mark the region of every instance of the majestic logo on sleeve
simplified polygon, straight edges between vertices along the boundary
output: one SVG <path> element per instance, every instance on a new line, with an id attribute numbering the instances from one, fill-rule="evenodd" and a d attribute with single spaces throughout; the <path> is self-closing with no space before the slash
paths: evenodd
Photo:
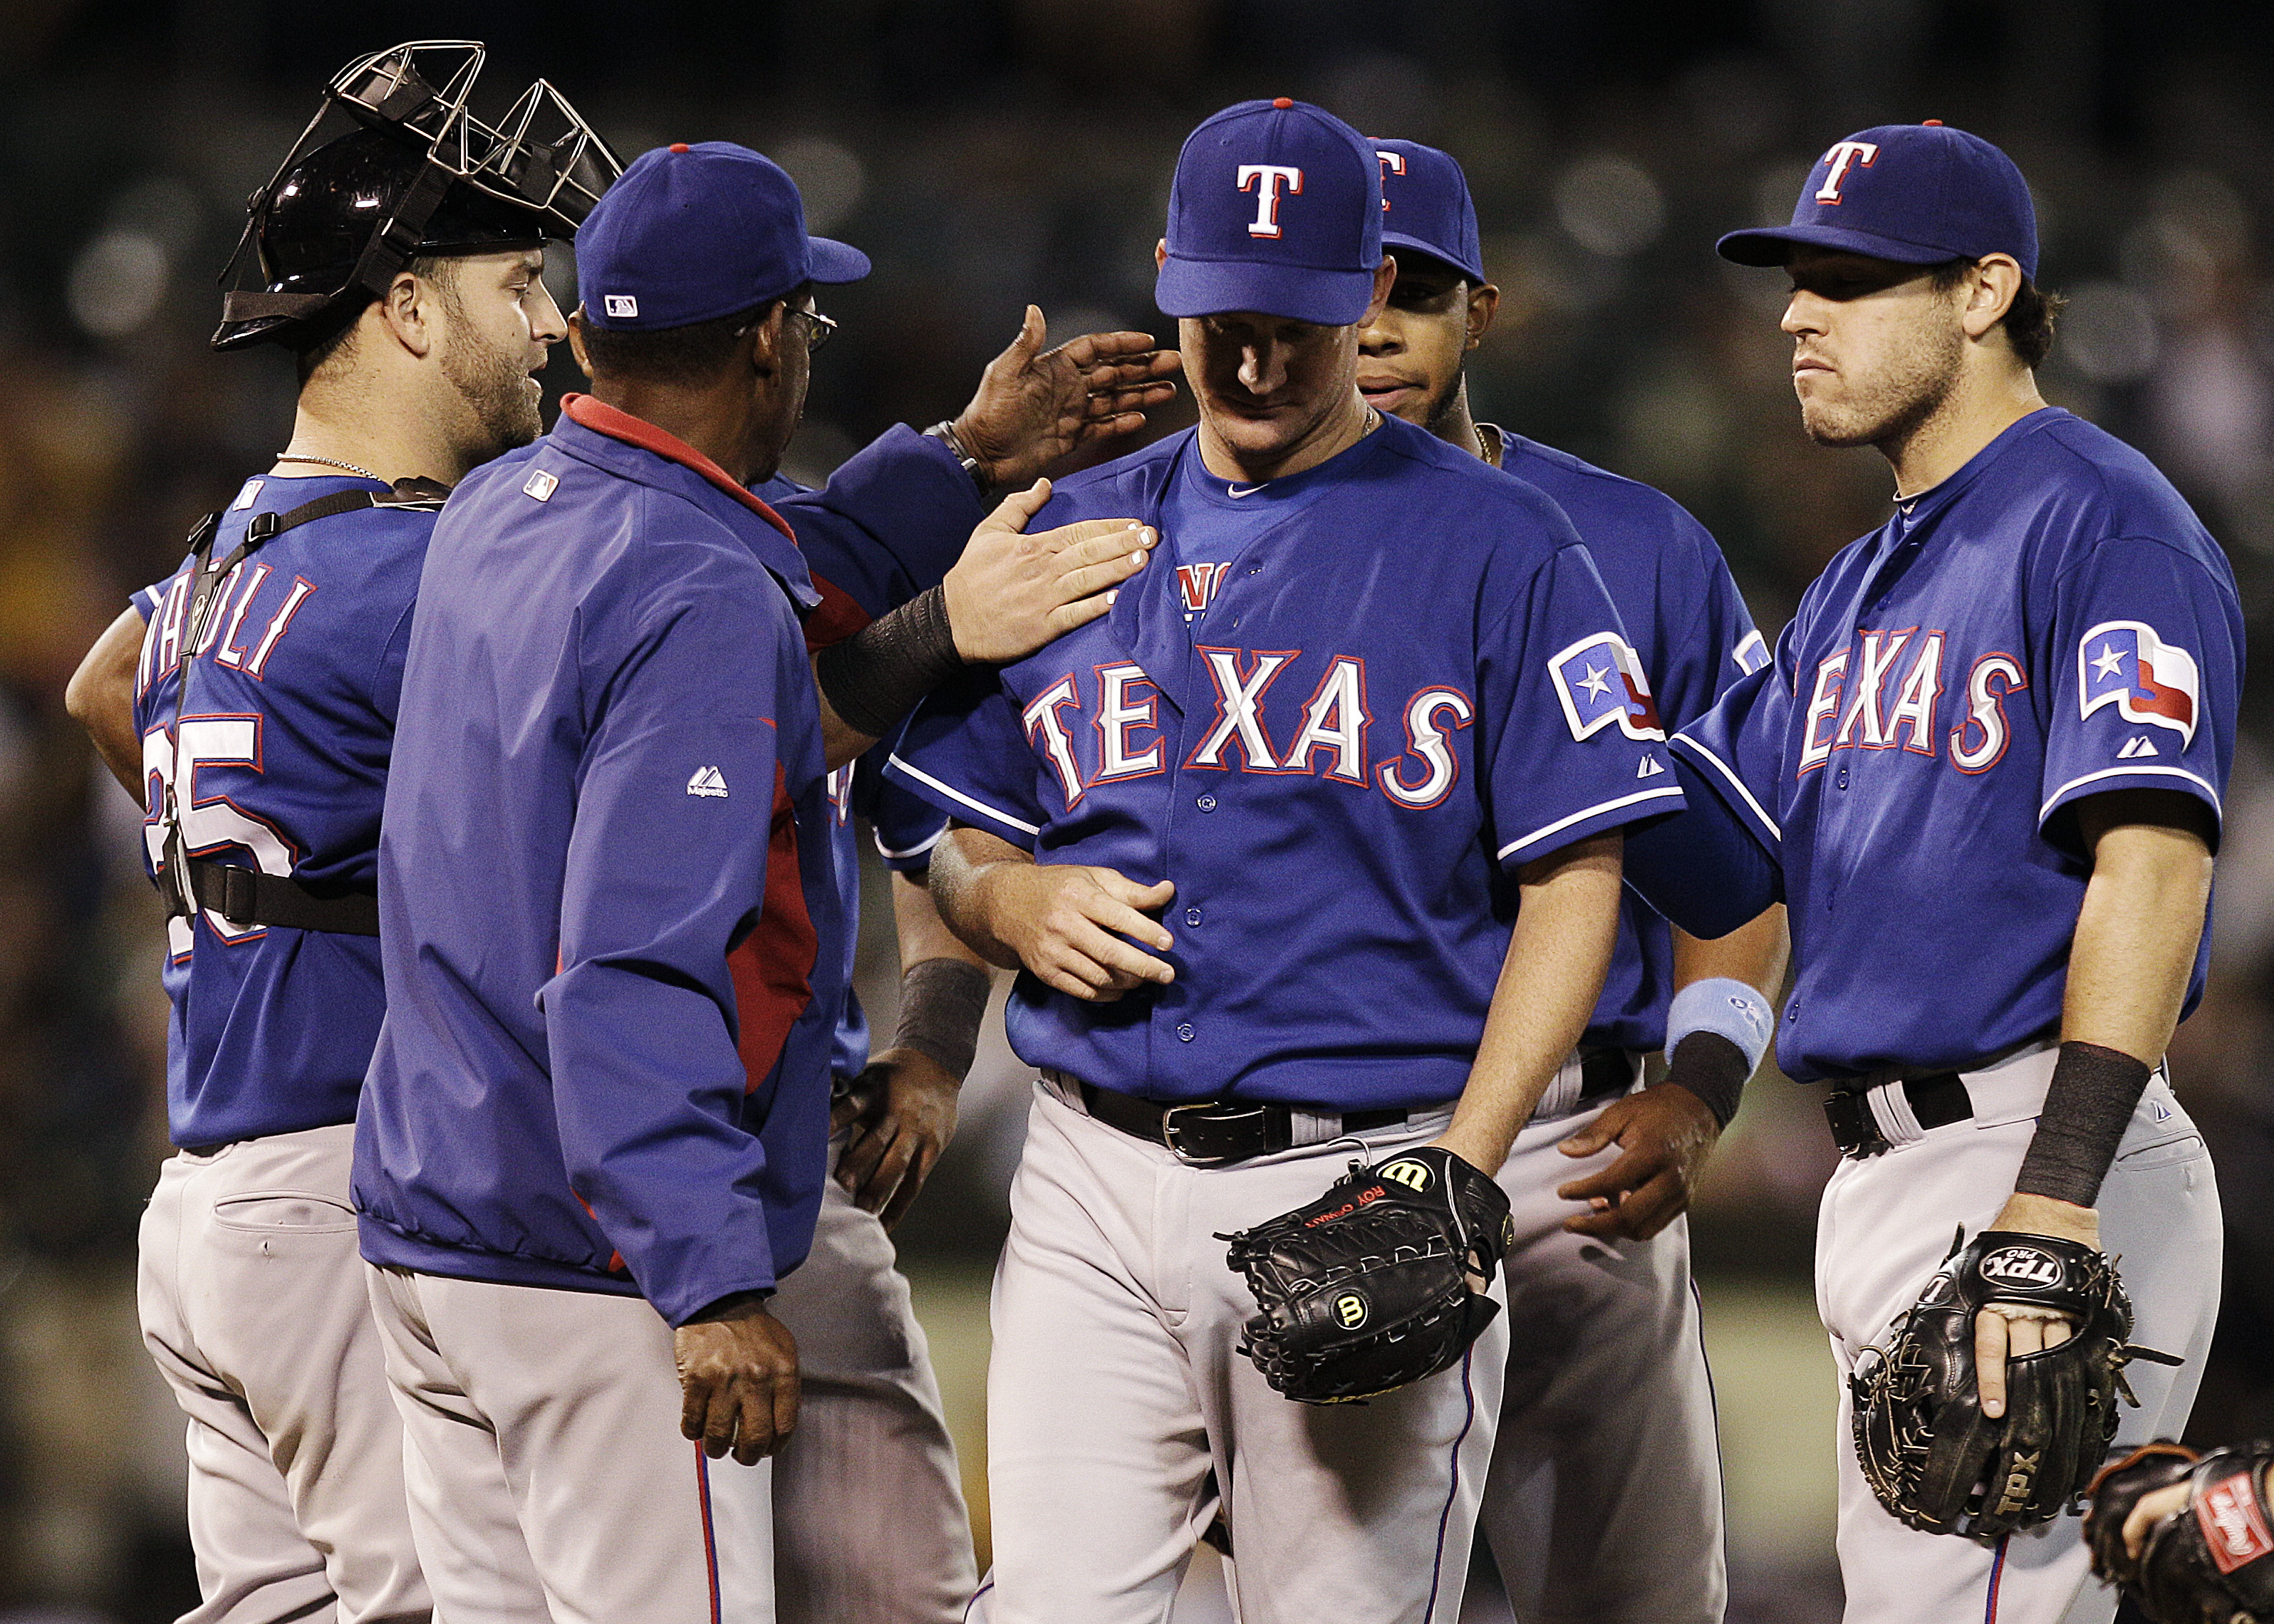
<path id="1" fill-rule="evenodd" d="M 1576 643 L 1551 658 L 1547 665 L 1574 740 L 1585 740 L 1615 723 L 1625 737 L 1662 742 L 1664 733 L 1641 662 L 1633 650 L 1615 633 L 1604 632 Z"/>
<path id="2" fill-rule="evenodd" d="M 2162 642 L 2150 626 L 2140 621 L 2119 620 L 2097 625 L 2082 638 L 2079 649 L 2080 703 L 2083 718 L 2112 703 L 2124 721 L 2172 729 L 2188 744 L 2195 729 L 2200 690 L 2199 669 L 2191 655 L 2180 647 Z"/>

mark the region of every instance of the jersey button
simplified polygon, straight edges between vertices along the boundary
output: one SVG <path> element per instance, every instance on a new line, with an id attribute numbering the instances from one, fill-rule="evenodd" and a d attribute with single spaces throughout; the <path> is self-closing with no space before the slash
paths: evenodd
<path id="1" fill-rule="evenodd" d="M 1194 1041 L 1195 1030 L 1190 1023 L 1185 1023 L 1178 1026 L 1176 1029 L 1177 1037 L 1182 1041 L 1188 1042 Z"/>
<path id="2" fill-rule="evenodd" d="M 1196 804 L 1199 810 L 1204 813 L 1210 813 L 1216 809 L 1217 799 L 1211 793 L 1205 793 L 1197 798 Z"/>
<path id="3" fill-rule="evenodd" d="M 1185 911 L 1184 917 L 1185 923 L 1188 926 L 1197 928 L 1202 923 L 1202 911 L 1197 907 L 1189 907 Z"/>
<path id="4" fill-rule="evenodd" d="M 1837 778 L 1838 787 L 1843 790 L 1849 787 L 1849 769 L 1844 765 L 1840 769 Z"/>

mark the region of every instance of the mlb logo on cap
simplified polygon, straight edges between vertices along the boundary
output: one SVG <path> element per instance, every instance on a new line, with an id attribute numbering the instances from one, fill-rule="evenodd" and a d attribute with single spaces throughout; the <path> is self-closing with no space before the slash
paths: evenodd
<path id="1" fill-rule="evenodd" d="M 1156 284 L 1156 302 L 1164 313 L 1182 317 L 1248 311 L 1334 327 L 1356 322 L 1372 303 L 1374 275 L 1382 261 L 1381 172 L 1373 149 L 1352 127 L 1316 107 L 1284 97 L 1239 103 L 1206 120 L 1187 139 L 1179 155 L 1171 192 L 1164 260 Z"/>
<path id="2" fill-rule="evenodd" d="M 635 296 L 618 294 L 604 295 L 603 304 L 608 317 L 622 319 L 635 318 L 639 314 L 637 299 Z"/>

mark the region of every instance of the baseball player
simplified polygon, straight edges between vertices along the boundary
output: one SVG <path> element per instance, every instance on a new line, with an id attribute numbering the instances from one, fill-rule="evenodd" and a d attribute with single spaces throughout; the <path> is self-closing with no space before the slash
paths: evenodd
<path id="1" fill-rule="evenodd" d="M 1604 992 L 1577 1046 L 1579 1089 L 1542 1101 L 1499 1176 L 1515 1210 L 1517 1239 L 1506 1262 L 1512 1336 L 1507 1394 L 1480 1523 L 1520 1620 L 1615 1621 L 1719 1620 L 1725 1598 L 1721 1483 L 1713 1407 L 1687 1259 L 1687 1192 L 1771 1038 L 1785 945 L 1781 907 L 1716 942 L 1681 934 L 1630 891 Z M 1546 492 L 1573 522 L 1618 609 L 1665 726 L 1701 716 L 1724 688 L 1768 658 L 1717 546 L 1698 521 L 1662 493 L 1471 417 L 1462 362 L 1491 327 L 1499 293 L 1485 276 L 1475 213 L 1461 169 L 1446 153 L 1411 141 L 1375 139 L 1385 199 L 1383 244 L 1397 259 L 1397 278 L 1380 314 L 1360 333 L 1358 387 L 1368 401 Z M 1630 1094 L 1644 1052 L 1663 1048 L 1671 1058 L 1668 1080 Z"/>
<path id="2" fill-rule="evenodd" d="M 1363 402 L 1358 340 L 1389 294 L 1378 160 L 1361 137 L 1321 110 L 1283 98 L 1234 106 L 1198 127 L 1178 157 L 1156 297 L 1178 326 L 1201 426 L 1060 485 L 1052 515 L 1134 510 L 1159 524 L 1163 554 L 1100 619 L 1036 657 L 943 689 L 919 715 L 889 770 L 960 820 L 935 850 L 931 883 L 948 922 L 994 962 L 1022 969 L 1009 1014 L 1013 1047 L 1041 1071 L 995 1292 L 989 1402 L 995 1620 L 1159 1620 L 1200 1535 L 1222 1507 L 1233 1531 L 1243 1618 L 1426 1620 L 1456 1616 L 1506 1366 L 1509 1320 L 1493 1316 L 1452 1367 L 1356 1406 L 1290 1403 L 1239 1349 L 1255 1301 L 1228 1264 L 1224 1237 L 1318 1199 L 1348 1162 L 1404 1152 L 1495 1172 L 1547 1088 L 1580 1084 L 1570 1056 L 1598 996 L 1616 929 L 1619 829 L 1679 805 L 1618 620 L 1568 521 L 1540 493 Z"/>
<path id="3" fill-rule="evenodd" d="M 544 240 L 568 237 L 616 169 L 605 145 L 541 84 L 531 138 L 555 141 L 554 181 L 524 190 L 458 162 L 468 143 L 510 165 L 525 149 L 467 115 L 482 49 L 471 44 L 403 46 L 350 64 L 286 161 L 253 199 L 245 243 L 258 259 L 254 286 L 228 295 L 215 349 L 276 344 L 294 351 L 303 380 L 292 438 L 273 467 L 246 483 L 176 575 L 137 596 L 75 676 L 72 695 L 113 769 L 147 808 L 145 860 L 169 903 L 168 1116 L 174 1144 L 140 1229 L 139 1312 L 146 1343 L 188 1418 L 189 1523 L 203 1599 L 192 1620 L 425 1620 L 430 1612 L 404 1503 L 400 1434 L 363 1288 L 348 1185 L 352 1123 L 382 1004 L 373 877 L 380 808 L 411 598 L 444 485 L 540 431 L 532 372 L 564 326 L 540 279 Z M 345 111 L 352 132 L 319 142 L 328 116 Z"/>
<path id="4" fill-rule="evenodd" d="M 833 870 L 848 919 L 860 918 L 860 869 L 853 816 L 869 819 L 888 869 L 902 973 L 898 1021 L 889 1046 L 872 1054 L 869 1025 L 849 989 L 834 1041 L 832 1164 L 808 1260 L 779 1286 L 770 1307 L 797 1340 L 801 1381 L 799 1428 L 772 1458 L 777 1613 L 786 1621 L 874 1619 L 955 1624 L 975 1583 L 968 1517 L 935 1378 L 888 1232 L 908 1209 L 954 1126 L 957 1092 L 971 1064 L 991 981 L 983 962 L 942 925 L 925 883 L 930 849 L 947 825 L 944 814 L 882 776 L 885 744 L 830 774 Z M 925 432 L 933 457 L 840 472 L 826 512 L 797 507 L 803 488 L 778 473 L 756 493 L 794 512 L 801 545 L 817 580 L 843 590 L 864 615 L 881 615 L 940 581 L 979 519 L 985 490 L 1020 484 L 1069 451 L 1142 425 L 1144 408 L 1168 398 L 1175 357 L 1137 334 L 1097 335 L 1045 353 L 1042 315 L 1030 308 L 1018 340 L 989 370 L 971 409 Z M 759 993 L 763 969 L 748 945 L 730 955 L 740 1000 Z"/>
<path id="5" fill-rule="evenodd" d="M 1796 979 L 1779 1030 L 1782 1069 L 1832 1086 L 1826 1110 L 1845 1157 L 1824 1193 L 1816 1266 L 1819 1304 L 1857 1425 L 1856 1453 L 1842 1450 L 1839 1540 L 1849 1623 L 1984 1617 L 2005 1624 L 2109 1620 L 2115 1598 L 2085 1586 L 2087 1552 L 2074 1518 L 2000 1530 L 2050 1453 L 2099 1459 L 2102 1416 L 2129 1442 L 2178 1430 L 2189 1409 L 2218 1305 L 2221 1224 L 2210 1160 L 2162 1071 L 2165 1041 L 2202 986 L 2211 860 L 2234 736 L 2243 635 L 2232 575 L 2218 546 L 2170 485 L 2136 452 L 2039 397 L 2032 372 L 2051 342 L 2053 304 L 2037 286 L 2037 238 L 2027 186 L 2006 154 L 1975 136 L 1936 124 L 1871 128 L 1834 145 L 1813 167 L 1788 227 L 1731 233 L 1719 246 L 1737 263 L 1783 266 L 1793 282 L 1785 316 L 1803 428 L 1822 445 L 1876 447 L 1894 467 L 1896 510 L 1885 526 L 1844 550 L 1807 592 L 1773 658 L 1673 743 L 1778 858 L 1792 924 Z M 2135 1409 L 2088 1392 L 2090 1413 L 2044 1418 L 2038 1403 L 2107 1316 L 2107 1259 L 2116 1259 L 2134 1312 L 2130 1341 L 2181 1362 L 2131 1364 Z M 2038 1428 L 1970 1498 L 1937 1507 L 1946 1467 L 2009 1421 Z M 1926 1439 L 1906 1428 L 1905 1395 L 1953 1371 L 1962 1383 Z M 1964 1305 L 1946 1350 L 1891 1354 L 1897 1321 L 1907 1342 L 1946 1304 Z M 2077 1279 L 2104 1282 L 2094 1302 L 2052 1300 Z"/>
<path id="6" fill-rule="evenodd" d="M 956 658 L 1007 658 L 1040 644 L 1039 625 L 1136 567 L 1126 523 L 1015 538 L 1044 490 L 1003 506 L 981 536 L 1013 535 L 1007 574 L 952 570 L 944 589 L 840 643 L 833 678 L 862 708 L 849 727 L 816 691 L 799 613 L 824 607 L 786 524 L 745 487 L 772 473 L 803 400 L 812 283 L 866 274 L 856 251 L 806 236 L 794 185 L 748 149 L 710 142 L 647 154 L 595 208 L 579 270 L 586 297 L 569 330 L 596 383 L 545 440 L 468 478 L 434 533 L 410 645 L 381 847 L 389 1000 L 358 1119 L 356 1193 L 372 1296 L 403 1424 L 412 1522 L 440 1612 L 494 1618 L 768 1617 L 772 1583 L 762 1459 L 794 1422 L 795 1346 L 765 1302 L 810 1240 L 826 1139 L 828 1051 L 841 1004 L 845 921 L 832 876 L 825 766 L 851 757 L 875 709 L 937 659 L 936 632 Z M 738 988 L 727 951 L 755 943 L 759 987 Z M 756 821 L 732 810 L 737 790 L 772 809 Z"/>

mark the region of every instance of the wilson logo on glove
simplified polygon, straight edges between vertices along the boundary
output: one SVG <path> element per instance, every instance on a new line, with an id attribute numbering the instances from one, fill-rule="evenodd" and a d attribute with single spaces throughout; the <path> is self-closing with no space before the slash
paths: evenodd
<path id="1" fill-rule="evenodd" d="M 1395 1181 L 1419 1193 L 1427 1192 L 1434 1181 L 1434 1176 L 1430 1169 L 1423 1163 L 1409 1158 L 1401 1158 L 1383 1164 L 1375 1170 L 1379 1177 Z"/>
<path id="2" fill-rule="evenodd" d="M 1277 1392 L 1299 1402 L 1320 1404 L 1358 1402 L 1433 1376 L 1456 1365 L 1499 1312 L 1499 1304 L 1470 1285 L 1471 1277 L 1495 1280 L 1507 1249 L 1509 1199 L 1494 1181 L 1447 1149 L 1426 1146 L 1370 1169 L 1357 1162 L 1314 1202 L 1224 1239 L 1231 1243 L 1227 1262 L 1244 1275 L 1260 1312 L 1244 1323 L 1241 1348 Z"/>

